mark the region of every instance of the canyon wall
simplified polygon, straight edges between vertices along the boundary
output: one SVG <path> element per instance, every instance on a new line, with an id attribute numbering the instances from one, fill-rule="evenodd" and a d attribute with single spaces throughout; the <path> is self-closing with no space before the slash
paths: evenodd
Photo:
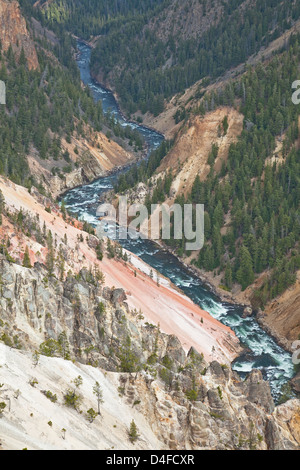
<path id="1" fill-rule="evenodd" d="M 39 65 L 36 50 L 27 28 L 26 22 L 21 13 L 19 3 L 16 1 L 0 0 L 0 38 L 3 51 L 6 52 L 11 45 L 13 50 L 19 59 L 22 48 L 24 49 L 25 56 L 27 60 L 29 69 L 37 69 Z"/>

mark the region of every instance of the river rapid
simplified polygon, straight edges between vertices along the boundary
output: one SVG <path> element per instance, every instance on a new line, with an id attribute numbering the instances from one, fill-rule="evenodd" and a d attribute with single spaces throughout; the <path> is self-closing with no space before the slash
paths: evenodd
<path id="1" fill-rule="evenodd" d="M 176 257 L 162 249 L 155 243 L 149 240 L 141 239 L 133 240 L 129 238 L 125 240 L 119 240 L 120 245 L 138 256 L 160 273 L 167 277 L 198 305 L 235 332 L 240 341 L 247 351 L 232 363 L 232 368 L 244 379 L 252 369 L 260 369 L 265 379 L 269 381 L 274 399 L 277 403 L 281 395 L 281 388 L 294 374 L 294 367 L 292 361 L 291 354 L 282 349 L 259 325 L 254 317 L 242 318 L 243 309 L 239 306 L 228 304 L 222 301 L 205 286 L 198 277 L 182 264 Z M 111 112 L 123 127 L 129 125 L 140 132 L 146 141 L 149 152 L 159 146 L 163 139 L 162 135 L 150 129 L 131 122 L 126 122 L 112 93 L 93 80 L 90 73 L 90 66 L 91 48 L 85 44 L 78 42 L 78 56 L 77 61 L 83 83 L 89 87 L 96 102 L 101 100 L 104 112 Z M 96 212 L 100 196 L 112 189 L 118 175 L 117 173 L 110 176 L 102 177 L 91 183 L 68 191 L 64 196 L 66 207 L 80 218 L 96 227 L 97 221 Z M 110 236 L 110 230 L 106 235 Z"/>

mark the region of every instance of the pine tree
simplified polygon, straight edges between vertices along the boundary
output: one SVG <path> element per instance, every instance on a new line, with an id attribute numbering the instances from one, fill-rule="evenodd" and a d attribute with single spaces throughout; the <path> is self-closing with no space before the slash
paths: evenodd
<path id="1" fill-rule="evenodd" d="M 67 335 L 65 331 L 64 331 L 59 335 L 58 340 L 58 342 L 60 346 L 60 352 L 63 358 L 63 359 L 68 360 L 70 359 L 70 348 L 69 343 L 67 337 Z"/>
<path id="2" fill-rule="evenodd" d="M 230 264 L 228 263 L 227 262 L 225 273 L 225 284 L 228 289 L 231 289 L 232 287 L 232 269 Z"/>
<path id="3" fill-rule="evenodd" d="M 130 426 L 128 433 L 130 442 L 133 443 L 134 443 L 139 439 L 139 435 L 137 426 L 134 420 L 132 420 Z"/>
<path id="4" fill-rule="evenodd" d="M 19 64 L 20 66 L 24 66 L 28 63 L 27 62 L 25 54 L 24 48 L 22 47 L 19 59 Z"/>
<path id="5" fill-rule="evenodd" d="M 254 282 L 254 277 L 253 264 L 251 256 L 249 251 L 247 247 L 243 246 L 242 247 L 239 256 L 239 268 L 237 272 L 237 279 L 240 284 L 241 284 L 242 288 L 242 290 L 245 290 L 248 286 Z"/>
<path id="6" fill-rule="evenodd" d="M 54 254 L 53 239 L 51 231 L 49 230 L 47 237 L 47 250 L 48 248 L 46 259 L 46 265 L 49 275 L 52 276 L 54 272 Z"/>
<path id="7" fill-rule="evenodd" d="M 23 266 L 27 268 L 32 268 L 32 266 L 30 261 L 29 250 L 27 245 L 26 247 L 23 260 Z"/>
<path id="8" fill-rule="evenodd" d="M 226 135 L 228 131 L 229 125 L 228 120 L 228 116 L 225 116 L 222 123 L 223 127 L 224 135 Z"/>
<path id="9" fill-rule="evenodd" d="M 91 424 L 92 422 L 93 424 L 94 419 L 95 420 L 97 416 L 97 414 L 93 408 L 90 408 L 87 412 L 87 418 Z"/>
<path id="10" fill-rule="evenodd" d="M 93 392 L 96 396 L 97 400 L 98 411 L 98 415 L 101 415 L 100 406 L 100 405 L 104 403 L 103 396 L 103 392 L 99 383 L 96 381 L 94 386 L 93 388 Z"/>
<path id="11" fill-rule="evenodd" d="M 58 264 L 58 269 L 60 277 L 61 282 L 62 281 L 64 280 L 65 270 L 65 259 L 63 250 L 61 245 L 60 244 L 58 256 L 57 258 Z"/>
<path id="12" fill-rule="evenodd" d="M 137 356 L 132 348 L 130 336 L 127 336 L 125 343 L 120 349 L 119 360 L 120 358 L 120 367 L 122 372 L 126 372 L 130 373 L 137 372 L 139 369 L 139 361 Z"/>

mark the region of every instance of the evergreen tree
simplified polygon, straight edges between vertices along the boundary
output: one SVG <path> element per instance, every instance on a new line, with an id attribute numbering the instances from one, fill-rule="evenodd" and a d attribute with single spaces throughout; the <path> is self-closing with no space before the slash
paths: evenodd
<path id="1" fill-rule="evenodd" d="M 51 277 L 54 273 L 54 252 L 53 239 L 51 231 L 49 229 L 47 237 L 47 247 L 46 266 L 49 274 Z"/>
<path id="2" fill-rule="evenodd" d="M 30 258 L 28 246 L 26 246 L 26 247 L 23 260 L 23 266 L 27 268 L 32 268 L 31 261 L 30 263 Z"/>
<path id="3" fill-rule="evenodd" d="M 237 279 L 240 284 L 241 284 L 242 288 L 242 290 L 245 290 L 248 286 L 254 282 L 254 277 L 253 264 L 251 256 L 249 251 L 247 247 L 243 246 L 242 247 L 239 256 L 239 268 L 237 272 Z"/>
<path id="4" fill-rule="evenodd" d="M 233 288 L 232 287 L 232 269 L 229 263 L 227 263 L 225 271 L 225 286 L 229 289 Z"/>
<path id="5" fill-rule="evenodd" d="M 121 346 L 120 351 L 118 356 L 120 360 L 120 368 L 122 372 L 126 372 L 130 373 L 137 372 L 139 369 L 139 360 L 133 349 L 132 350 L 131 340 L 129 336 L 128 335 L 123 346 Z"/>
<path id="6" fill-rule="evenodd" d="M 101 415 L 100 406 L 100 405 L 104 403 L 103 396 L 103 392 L 101 387 L 99 383 L 96 381 L 94 386 L 93 388 L 93 392 L 96 396 L 97 400 L 98 411 L 98 415 Z"/>
<path id="7" fill-rule="evenodd" d="M 132 420 L 130 424 L 130 427 L 128 433 L 129 439 L 132 444 L 134 444 L 139 438 L 139 434 L 137 426 L 134 420 Z"/>

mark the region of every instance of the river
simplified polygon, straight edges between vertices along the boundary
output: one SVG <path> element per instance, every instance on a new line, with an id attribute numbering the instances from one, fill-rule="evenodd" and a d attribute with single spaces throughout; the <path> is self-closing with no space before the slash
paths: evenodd
<path id="1" fill-rule="evenodd" d="M 260 369 L 265 379 L 269 381 L 273 397 L 277 403 L 281 395 L 281 388 L 294 374 L 294 368 L 291 355 L 280 347 L 259 325 L 254 317 L 242 318 L 242 307 L 223 302 L 206 287 L 202 282 L 171 254 L 159 248 L 157 244 L 149 240 L 119 240 L 123 247 L 137 255 L 156 270 L 167 277 L 189 297 L 204 310 L 208 311 L 212 316 L 233 330 L 241 342 L 249 351 L 233 362 L 232 367 L 244 379 L 252 369 Z M 134 123 L 128 123 L 121 114 L 117 103 L 112 93 L 99 85 L 92 79 L 89 66 L 91 53 L 91 49 L 86 45 L 78 42 L 79 53 L 77 61 L 80 71 L 82 81 L 90 87 L 95 101 L 101 100 L 104 112 L 112 112 L 122 125 L 129 125 L 141 132 L 147 142 L 150 151 L 159 146 L 163 139 L 161 135 L 152 130 Z M 81 218 L 96 226 L 97 222 L 96 211 L 99 198 L 105 192 L 113 188 L 114 181 L 119 175 L 114 175 L 100 178 L 92 183 L 68 191 L 64 196 L 66 207 Z"/>

